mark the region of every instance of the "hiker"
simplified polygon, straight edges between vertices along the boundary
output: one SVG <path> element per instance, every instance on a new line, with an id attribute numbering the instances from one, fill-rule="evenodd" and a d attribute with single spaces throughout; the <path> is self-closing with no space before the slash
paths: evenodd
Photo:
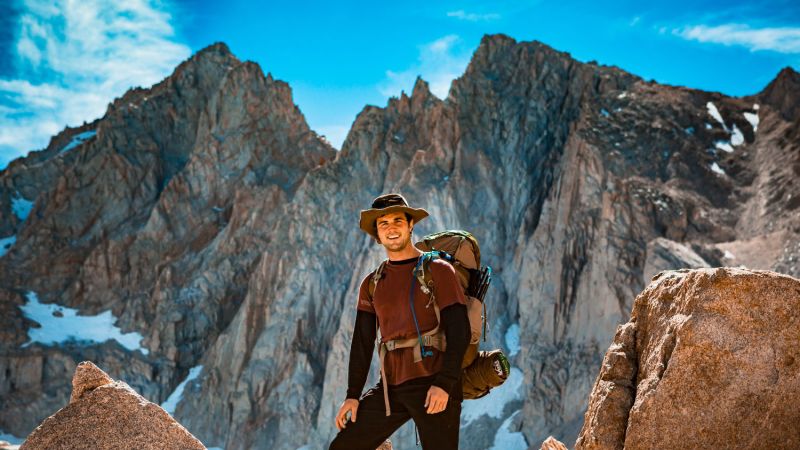
<path id="1" fill-rule="evenodd" d="M 384 247 L 388 259 L 386 263 L 365 277 L 360 286 L 356 318 L 350 352 L 347 395 L 334 420 L 339 431 L 329 449 L 375 449 L 410 418 L 415 423 L 423 449 L 428 450 L 458 449 L 462 392 L 462 362 L 471 334 L 464 294 L 452 265 L 441 259 L 431 261 L 428 268 L 434 281 L 431 296 L 425 293 L 412 273 L 422 253 L 411 242 L 414 225 L 429 215 L 424 209 L 411 208 L 400 194 L 386 194 L 375 199 L 370 209 L 361 211 L 359 227 Z M 378 330 L 381 336 L 379 351 L 381 366 L 381 381 L 361 396 L 367 378 Z M 391 344 L 417 339 L 422 342 L 425 333 L 437 328 L 444 332 L 446 345 L 443 353 L 432 346 L 398 344 L 397 349 Z M 439 318 L 430 303 L 431 299 L 438 304 Z M 377 271 L 379 279 L 373 280 Z M 370 292 L 371 282 L 375 291 Z"/>

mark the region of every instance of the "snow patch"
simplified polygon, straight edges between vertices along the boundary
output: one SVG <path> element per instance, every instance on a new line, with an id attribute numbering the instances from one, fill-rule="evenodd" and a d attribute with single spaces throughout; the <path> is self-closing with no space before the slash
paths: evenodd
<path id="1" fill-rule="evenodd" d="M 710 167 L 710 169 L 714 172 L 719 174 L 724 175 L 726 174 L 722 168 L 716 163 L 718 162 L 714 162 Z"/>
<path id="2" fill-rule="evenodd" d="M 182 400 L 183 392 L 187 383 L 197 378 L 201 372 L 203 367 L 201 364 L 190 369 L 189 373 L 186 378 L 180 383 L 161 406 L 164 409 L 171 415 L 173 415 L 178 404 Z"/>
<path id="3" fill-rule="evenodd" d="M 22 223 L 26 220 L 30 213 L 33 207 L 34 203 L 31 201 L 24 198 L 16 191 L 16 196 L 12 197 L 12 211 L 18 218 Z"/>
<path id="4" fill-rule="evenodd" d="M 518 368 L 512 367 L 508 378 L 502 385 L 494 389 L 487 395 L 479 399 L 466 401 L 462 404 L 462 412 L 461 419 L 463 425 L 467 425 L 484 414 L 499 419 L 502 415 L 506 404 L 516 400 L 520 400 L 524 397 L 520 391 L 523 383 L 523 372 Z"/>
<path id="5" fill-rule="evenodd" d="M 760 108 L 759 104 L 754 104 L 753 107 L 754 110 L 758 111 Z"/>
<path id="6" fill-rule="evenodd" d="M 17 437 L 9 433 L 7 433 L 2 430 L 0 430 L 0 441 L 6 441 L 13 445 L 20 445 L 23 443 L 25 439 Z"/>
<path id="7" fill-rule="evenodd" d="M 68 151 L 84 143 L 96 135 L 96 131 L 86 131 L 76 135 L 72 137 L 71 141 L 63 148 L 58 153 L 63 153 Z"/>
<path id="8" fill-rule="evenodd" d="M 601 108 L 600 113 L 603 117 L 609 117 L 610 115 L 610 113 L 605 108 Z"/>
<path id="9" fill-rule="evenodd" d="M 509 351 L 509 358 L 515 355 L 520 351 L 519 334 L 519 329 L 520 329 L 518 324 L 512 324 L 506 332 L 505 336 L 505 340 L 506 346 Z"/>
<path id="10" fill-rule="evenodd" d="M 623 93 L 619 94 L 617 98 L 619 99 L 623 99 L 627 97 L 628 93 L 626 92 L 621 92 Z"/>
<path id="11" fill-rule="evenodd" d="M 684 129 L 685 134 L 690 135 L 694 135 L 695 131 L 694 127 L 688 127 Z"/>
<path id="12" fill-rule="evenodd" d="M 0 238 L 0 257 L 3 257 L 8 251 L 16 242 L 16 234 L 5 238 Z"/>
<path id="13" fill-rule="evenodd" d="M 737 146 L 742 144 L 743 142 L 744 144 L 744 137 L 742 133 L 734 123 L 731 133 L 731 141 L 730 141 L 733 146 Z"/>
<path id="14" fill-rule="evenodd" d="M 20 308 L 26 317 L 40 324 L 40 328 L 32 328 L 28 330 L 29 341 L 21 346 L 26 347 L 35 342 L 47 345 L 56 345 L 71 341 L 84 341 L 100 343 L 113 339 L 129 350 L 140 350 L 144 355 L 148 354 L 148 350 L 139 346 L 143 336 L 136 332 L 123 333 L 115 324 L 116 320 L 109 309 L 95 316 L 78 316 L 78 310 L 54 304 L 41 304 L 36 293 L 29 291 L 26 295 L 29 301 Z"/>
<path id="15" fill-rule="evenodd" d="M 713 128 L 711 124 L 707 123 L 705 123 L 705 129 L 709 130 Z"/>
<path id="16" fill-rule="evenodd" d="M 754 133 L 757 132 L 757 128 L 760 121 L 759 118 L 758 114 L 756 113 L 745 112 L 744 115 L 745 119 L 751 124 Z"/>
<path id="17" fill-rule="evenodd" d="M 493 446 L 488 450 L 526 450 L 528 445 L 522 432 L 511 431 L 510 427 L 514 418 L 522 411 L 518 410 L 509 417 L 502 423 L 495 436 Z"/>
<path id="18" fill-rule="evenodd" d="M 735 259 L 735 258 L 734 254 L 729 251 L 730 250 L 725 250 L 724 255 L 725 258 L 731 259 Z"/>
<path id="19" fill-rule="evenodd" d="M 723 128 L 727 131 L 728 129 L 720 113 L 716 107 L 713 103 L 709 101 L 706 106 L 709 114 L 722 125 Z"/>
<path id="20" fill-rule="evenodd" d="M 715 147 L 718 149 L 731 153 L 734 151 L 733 147 L 728 142 L 724 141 L 718 141 L 716 142 L 715 143 Z"/>

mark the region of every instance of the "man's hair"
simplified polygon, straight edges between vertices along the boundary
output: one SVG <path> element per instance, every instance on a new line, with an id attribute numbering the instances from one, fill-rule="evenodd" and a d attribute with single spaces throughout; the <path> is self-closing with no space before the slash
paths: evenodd
<path id="1" fill-rule="evenodd" d="M 407 221 L 408 222 L 410 223 L 412 219 L 412 217 L 409 213 L 405 212 L 404 211 L 404 215 Z M 379 216 L 379 217 L 375 219 L 375 225 L 377 229 L 377 220 L 384 216 Z"/>

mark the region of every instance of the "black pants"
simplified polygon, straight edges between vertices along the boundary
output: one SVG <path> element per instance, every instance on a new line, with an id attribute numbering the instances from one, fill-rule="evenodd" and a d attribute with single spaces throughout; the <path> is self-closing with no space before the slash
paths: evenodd
<path id="1" fill-rule="evenodd" d="M 363 395 L 359 404 L 356 423 L 348 422 L 345 428 L 339 432 L 330 445 L 329 450 L 374 450 L 402 425 L 411 419 L 415 422 L 423 450 L 442 450 L 457 449 L 460 424 L 461 398 L 450 397 L 444 411 L 434 414 L 428 414 L 424 405 L 431 379 L 420 378 L 389 388 L 389 397 L 392 415 L 386 416 L 382 387 L 380 383 Z"/>

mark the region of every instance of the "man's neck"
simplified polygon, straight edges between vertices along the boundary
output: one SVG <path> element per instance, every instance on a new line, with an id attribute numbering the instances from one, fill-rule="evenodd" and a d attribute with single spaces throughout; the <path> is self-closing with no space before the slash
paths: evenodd
<path id="1" fill-rule="evenodd" d="M 423 253 L 411 244 L 402 250 L 394 252 L 387 250 L 387 258 L 391 261 L 399 261 L 406 260 L 418 257 Z"/>

